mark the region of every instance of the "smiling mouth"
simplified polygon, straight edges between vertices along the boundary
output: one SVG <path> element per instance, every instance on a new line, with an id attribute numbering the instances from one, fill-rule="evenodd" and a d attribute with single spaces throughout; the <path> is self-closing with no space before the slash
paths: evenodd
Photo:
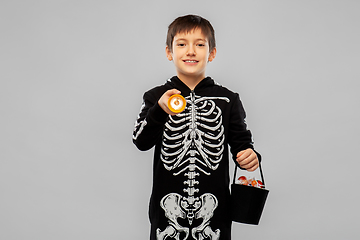
<path id="1" fill-rule="evenodd" d="M 183 60 L 184 62 L 189 63 L 197 63 L 199 61 L 193 60 Z"/>

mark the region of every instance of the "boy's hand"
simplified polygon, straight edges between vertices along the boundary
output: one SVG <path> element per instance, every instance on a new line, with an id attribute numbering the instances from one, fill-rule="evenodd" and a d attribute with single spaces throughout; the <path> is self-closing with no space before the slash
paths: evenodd
<path id="1" fill-rule="evenodd" d="M 179 94 L 182 93 L 178 90 L 176 89 L 173 89 L 166 91 L 161 97 L 158 102 L 159 105 L 167 114 L 172 115 L 176 115 L 177 113 L 172 112 L 167 106 L 169 98 L 173 95 L 175 94 Z"/>
<path id="2" fill-rule="evenodd" d="M 250 148 L 247 149 L 239 152 L 238 152 L 236 160 L 242 168 L 246 169 L 246 170 L 251 172 L 257 169 L 259 165 L 259 160 L 258 162 L 257 154 Z"/>

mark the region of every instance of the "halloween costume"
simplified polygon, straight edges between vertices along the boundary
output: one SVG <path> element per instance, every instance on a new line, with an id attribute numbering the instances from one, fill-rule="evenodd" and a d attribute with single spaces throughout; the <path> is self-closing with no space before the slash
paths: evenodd
<path id="1" fill-rule="evenodd" d="M 144 94 L 144 100 L 133 133 L 133 141 L 140 150 L 147 150 L 155 146 L 153 172 L 153 186 L 149 209 L 149 216 L 151 224 L 151 240 L 174 239 L 186 239 L 193 240 L 208 239 L 231 240 L 231 221 L 229 215 L 229 175 L 228 144 L 234 160 L 239 151 L 249 148 L 253 148 L 251 133 L 246 127 L 244 110 L 240 100 L 239 95 L 216 83 L 209 77 L 205 78 L 192 91 L 176 76 L 170 79 L 163 85 L 153 88 Z M 166 91 L 172 89 L 180 90 L 187 103 L 184 111 L 174 116 L 167 115 L 157 103 L 159 99 Z"/>

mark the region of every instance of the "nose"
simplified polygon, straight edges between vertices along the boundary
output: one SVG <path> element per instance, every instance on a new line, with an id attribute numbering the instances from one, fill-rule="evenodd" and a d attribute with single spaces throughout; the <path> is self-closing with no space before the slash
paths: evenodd
<path id="1" fill-rule="evenodd" d="M 188 48 L 187 54 L 188 56 L 192 56 L 196 55 L 194 46 L 190 44 Z"/>

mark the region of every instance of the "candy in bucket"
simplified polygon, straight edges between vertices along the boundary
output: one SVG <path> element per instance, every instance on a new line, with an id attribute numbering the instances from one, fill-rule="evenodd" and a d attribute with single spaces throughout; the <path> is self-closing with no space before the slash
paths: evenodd
<path id="1" fill-rule="evenodd" d="M 244 176 L 240 176 L 236 182 L 235 183 L 237 184 L 249 186 L 260 188 L 264 188 L 264 184 L 261 182 L 263 181 L 257 180 L 253 177 L 254 178 L 247 178 Z"/>

